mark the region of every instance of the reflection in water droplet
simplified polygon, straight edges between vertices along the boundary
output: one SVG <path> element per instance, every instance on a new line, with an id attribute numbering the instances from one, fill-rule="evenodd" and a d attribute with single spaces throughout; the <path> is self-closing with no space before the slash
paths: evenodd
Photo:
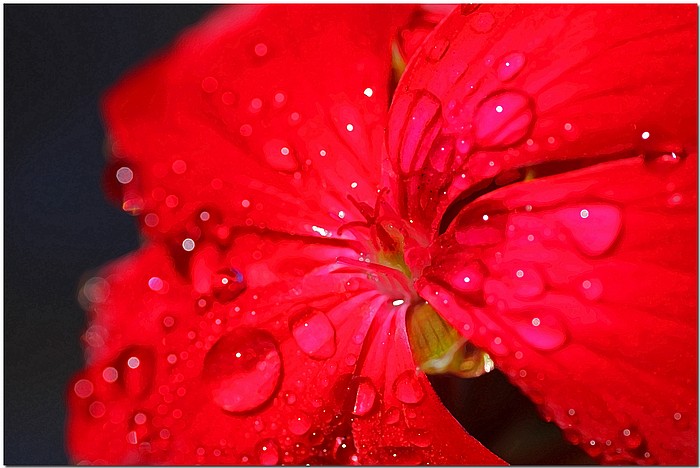
<path id="1" fill-rule="evenodd" d="M 353 413 L 356 415 L 361 416 L 365 415 L 373 409 L 377 395 L 375 387 L 370 379 L 361 376 L 356 383 L 357 387 L 356 396 L 353 409 Z"/>
<path id="2" fill-rule="evenodd" d="M 327 316 L 323 313 L 315 309 L 306 309 L 292 316 L 289 321 L 290 329 L 296 343 L 302 351 L 312 358 L 317 359 L 327 359 L 334 355 L 336 351 L 336 342 L 335 329 Z"/>
<path id="3" fill-rule="evenodd" d="M 282 363 L 276 340 L 266 331 L 240 328 L 220 338 L 207 354 L 205 359 L 203 375 L 209 386 L 213 401 L 224 410 L 235 413 L 249 411 L 259 407 L 272 397 L 281 377 Z"/>
<path id="4" fill-rule="evenodd" d="M 474 125 L 474 134 L 477 144 L 483 148 L 502 147 L 513 145 L 529 136 L 535 119 L 534 105 L 531 97 L 521 91 L 511 90 L 502 90 L 493 93 L 484 99 L 478 106 L 473 117 Z"/>
<path id="5" fill-rule="evenodd" d="M 414 404 L 418 403 L 423 399 L 424 393 L 422 385 L 415 370 L 409 370 L 403 372 L 399 375 L 394 383 L 393 388 L 394 393 L 398 400 L 404 403 L 410 404 Z"/>
<path id="6" fill-rule="evenodd" d="M 261 465 L 269 466 L 276 465 L 279 461 L 279 447 L 276 441 L 272 439 L 264 439 L 258 443 L 256 448 L 256 452 L 258 456 L 258 460 Z"/>
<path id="7" fill-rule="evenodd" d="M 440 39 L 435 41 L 430 49 L 429 49 L 426 57 L 428 61 L 434 62 L 438 62 L 446 53 L 449 48 L 450 44 L 448 40 L 444 39 Z"/>
<path id="8" fill-rule="evenodd" d="M 523 69 L 525 62 L 525 55 L 520 52 L 514 52 L 507 55 L 502 59 L 497 67 L 497 75 L 498 79 L 504 82 L 512 79 Z"/>
<path id="9" fill-rule="evenodd" d="M 532 346 L 543 351 L 551 351 L 562 347 L 566 342 L 568 338 L 567 330 L 562 322 L 554 316 L 549 315 L 543 316 L 534 311 L 532 318 L 516 323 L 515 329 L 522 339 Z"/>

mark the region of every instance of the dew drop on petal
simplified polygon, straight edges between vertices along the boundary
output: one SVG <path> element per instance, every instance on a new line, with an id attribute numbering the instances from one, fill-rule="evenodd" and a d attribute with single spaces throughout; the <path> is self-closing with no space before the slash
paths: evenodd
<path id="1" fill-rule="evenodd" d="M 276 441 L 272 439 L 264 439 L 258 443 L 256 448 L 256 452 L 258 456 L 258 460 L 261 465 L 268 466 L 276 465 L 279 461 L 280 457 L 279 456 L 280 449 Z"/>
<path id="2" fill-rule="evenodd" d="M 638 448 L 642 445 L 643 439 L 640 433 L 633 428 L 625 428 L 622 432 L 622 439 L 625 446 L 629 449 L 634 449 Z"/>
<path id="3" fill-rule="evenodd" d="M 518 322 L 515 326 L 515 330 L 525 342 L 537 349 L 544 351 L 551 351 L 560 348 L 567 342 L 568 336 L 567 330 L 561 321 L 557 318 L 553 316 L 541 316 L 534 312 L 532 318 Z"/>
<path id="4" fill-rule="evenodd" d="M 266 163 L 273 169 L 287 173 L 293 173 L 299 169 L 299 165 L 289 144 L 281 140 L 271 140 L 263 145 L 263 152 Z"/>
<path id="5" fill-rule="evenodd" d="M 155 359 L 153 351 L 148 348 L 139 346 L 134 346 L 123 351 L 117 360 L 118 364 L 117 366 L 118 380 L 127 393 L 133 396 L 141 396 L 147 393 L 152 386 L 155 372 Z"/>
<path id="6" fill-rule="evenodd" d="M 443 58 L 449 48 L 450 44 L 448 40 L 444 39 L 440 39 L 435 41 L 432 46 L 427 52 L 427 60 L 431 62 L 437 62 Z"/>
<path id="7" fill-rule="evenodd" d="M 533 269 L 524 268 L 516 271 L 513 282 L 513 291 L 515 295 L 521 298 L 528 299 L 536 297 L 543 293 L 545 285 L 543 279 L 539 273 Z"/>
<path id="8" fill-rule="evenodd" d="M 504 82 L 513 79 L 523 68 L 525 64 L 525 55 L 520 52 L 512 52 L 504 57 L 498 65 L 496 69 L 498 79 Z"/>
<path id="9" fill-rule="evenodd" d="M 258 408 L 272 397 L 281 378 L 282 361 L 276 340 L 267 332 L 260 330 L 240 328 L 220 338 L 209 351 L 205 358 L 203 375 L 209 386 L 213 401 L 224 410 L 235 413 L 248 411 Z"/>
<path id="10" fill-rule="evenodd" d="M 389 407 L 386 411 L 383 416 L 383 422 L 388 425 L 394 425 L 399 421 L 400 417 L 400 412 L 398 408 L 394 407 Z"/>
<path id="11" fill-rule="evenodd" d="M 584 297 L 589 300 L 595 300 L 599 299 L 603 292 L 603 285 L 600 279 L 594 278 L 589 278 L 591 279 L 586 279 L 581 282 L 581 292 Z"/>
<path id="12" fill-rule="evenodd" d="M 290 318 L 290 330 L 295 341 L 301 350 L 313 359 L 327 359 L 334 355 L 336 351 L 336 340 L 335 329 L 326 315 L 318 310 L 314 309 L 306 309 L 296 314 Z"/>
<path id="13" fill-rule="evenodd" d="M 396 397 L 401 402 L 409 404 L 415 404 L 420 402 L 424 395 L 424 390 L 415 370 L 409 370 L 403 372 L 398 376 L 393 385 L 393 390 Z"/>
<path id="14" fill-rule="evenodd" d="M 360 416 L 362 416 L 368 413 L 373 409 L 377 395 L 376 390 L 371 380 L 367 378 L 362 377 L 358 379 L 357 386 L 357 390 L 353 410 L 353 414 Z"/>
<path id="15" fill-rule="evenodd" d="M 218 302 L 223 303 L 231 302 L 246 290 L 246 285 L 242 273 L 234 268 L 221 270 L 215 274 L 212 280 L 212 292 L 214 297 Z"/>
<path id="16" fill-rule="evenodd" d="M 101 401 L 95 401 L 90 404 L 89 408 L 89 412 L 92 417 L 98 419 L 104 416 L 106 412 L 106 406 Z"/>
<path id="17" fill-rule="evenodd" d="M 478 106 L 474 115 L 474 134 L 477 144 L 483 148 L 502 147 L 510 146 L 526 138 L 530 134 L 535 118 L 534 105 L 531 97 L 519 91 L 513 90 L 502 90 L 493 93 L 484 99 Z"/>
<path id="18" fill-rule="evenodd" d="M 292 418 L 289 420 L 288 425 L 289 431 L 296 435 L 303 435 L 308 432 L 311 426 L 311 421 L 309 417 L 303 414 Z"/>
<path id="19" fill-rule="evenodd" d="M 130 168 L 126 167 L 120 167 L 116 172 L 116 177 L 119 183 L 126 184 L 130 183 L 133 179 L 133 172 Z"/>
<path id="20" fill-rule="evenodd" d="M 218 87 L 218 81 L 215 77 L 209 76 L 203 79 L 201 83 L 201 87 L 204 92 L 208 93 L 212 93 L 216 91 Z"/>
<path id="21" fill-rule="evenodd" d="M 485 33 L 491 31 L 495 23 L 495 19 L 493 15 L 488 12 L 474 14 L 473 16 L 470 25 L 473 30 L 478 33 Z"/>
<path id="22" fill-rule="evenodd" d="M 622 225 L 622 215 L 620 209 L 611 205 L 595 204 L 580 208 L 566 208 L 559 211 L 555 217 L 567 228 L 576 245 L 582 253 L 591 256 L 597 256 L 603 254 L 612 246 L 619 236 Z M 582 212 L 586 213 L 584 218 Z"/>
<path id="23" fill-rule="evenodd" d="M 92 395 L 94 388 L 92 382 L 86 379 L 81 379 L 76 382 L 74 386 L 74 390 L 77 396 L 84 399 Z"/>
<path id="24" fill-rule="evenodd" d="M 422 429 L 409 429 L 407 432 L 407 438 L 409 442 L 413 445 L 417 447 L 425 448 L 429 447 L 432 443 L 432 437 L 429 431 Z"/>
<path id="25" fill-rule="evenodd" d="M 254 46 L 254 52 L 256 56 L 260 57 L 264 57 L 268 52 L 268 48 L 266 44 L 262 43 L 259 43 Z"/>

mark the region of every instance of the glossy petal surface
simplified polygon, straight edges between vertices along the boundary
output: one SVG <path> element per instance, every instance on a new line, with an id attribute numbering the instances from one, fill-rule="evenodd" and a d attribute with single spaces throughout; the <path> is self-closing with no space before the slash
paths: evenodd
<path id="1" fill-rule="evenodd" d="M 566 174 L 513 185 L 493 192 L 467 206 L 433 248 L 433 262 L 418 290 L 459 330 L 475 344 L 487 350 L 499 367 L 537 403 L 547 419 L 556 421 L 570 440 L 609 463 L 694 463 L 697 457 L 697 160 L 695 152 L 685 160 L 660 157 L 656 159 L 631 158 L 603 164 Z"/>
<path id="2" fill-rule="evenodd" d="M 376 196 L 388 100 L 391 55 L 390 46 L 395 26 L 408 8 L 373 6 L 308 6 L 280 5 L 272 7 L 232 7 L 224 9 L 183 35 L 173 48 L 130 75 L 106 97 L 104 109 L 112 140 L 112 172 L 107 176 L 111 184 L 118 186 L 124 209 L 140 215 L 144 231 L 153 238 L 173 237 L 178 229 L 180 240 L 205 236 L 192 225 L 200 208 L 217 211 L 219 226 L 249 226 L 318 237 L 336 236 L 337 228 L 347 221 L 365 220 L 346 196 L 373 204 Z"/>
<path id="3" fill-rule="evenodd" d="M 394 451 L 401 456 L 393 462 L 459 460 L 472 463 L 501 462 L 460 428 L 430 390 L 426 377 L 416 373 L 405 331 L 396 317 L 402 313 L 381 290 L 385 287 L 362 271 L 335 263 L 335 257 L 358 255 L 344 247 L 241 234 L 226 252 L 206 246 L 190 253 L 190 279 L 177 273 L 169 252 L 162 247 L 151 246 L 115 264 L 87 283 L 83 293 L 92 300 L 93 320 L 85 336 L 90 364 L 69 389 L 68 447 L 77 462 L 120 464 L 242 464 L 338 464 L 364 462 L 390 462 Z M 421 401 L 399 402 L 383 384 L 404 369 L 410 369 L 421 386 Z M 415 443 L 414 426 L 433 434 L 449 421 L 461 445 L 457 449 L 441 439 Z M 390 407 L 402 419 L 410 410 L 421 415 L 416 421 L 385 422 Z M 369 434 L 382 433 L 391 426 L 392 440 L 370 438 Z M 392 350 L 379 356 L 375 346 Z M 387 333 L 393 342 L 381 338 L 377 333 Z"/>
<path id="4" fill-rule="evenodd" d="M 683 151 L 684 145 L 697 139 L 696 119 L 697 97 L 697 9 L 691 6 L 621 5 L 594 8 L 584 5 L 485 5 L 463 7 L 454 11 L 432 34 L 403 76 L 393 100 L 388 135 L 388 150 L 396 173 L 386 178 L 395 182 L 402 214 L 419 226 L 436 231 L 449 204 L 465 193 L 485 189 L 491 181 L 501 185 L 526 176 L 519 168 L 555 161 L 607 159 L 658 151 Z"/>

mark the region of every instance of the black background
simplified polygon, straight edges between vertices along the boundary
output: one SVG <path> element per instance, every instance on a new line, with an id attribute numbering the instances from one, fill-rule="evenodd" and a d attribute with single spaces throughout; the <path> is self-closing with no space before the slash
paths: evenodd
<path id="1" fill-rule="evenodd" d="M 182 28 L 197 21 L 212 7 L 203 5 L 89 6 L 4 5 L 4 262 L 4 415 L 4 464 L 67 464 L 63 440 L 66 381 L 83 364 L 79 338 L 85 326 L 84 314 L 76 301 L 78 285 L 86 273 L 138 247 L 138 236 L 133 219 L 105 200 L 100 183 L 104 160 L 102 149 L 104 135 L 99 114 L 99 97 L 119 76 L 158 49 L 168 44 Z M 585 463 L 589 460 L 582 453 L 561 441 L 559 430 L 538 420 L 530 403 L 497 372 L 471 382 L 443 377 L 432 379 L 445 404 L 471 433 L 510 463 Z"/>

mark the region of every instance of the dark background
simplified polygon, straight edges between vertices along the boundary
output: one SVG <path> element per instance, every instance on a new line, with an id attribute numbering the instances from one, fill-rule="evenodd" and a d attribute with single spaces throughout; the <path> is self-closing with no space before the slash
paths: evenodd
<path id="1" fill-rule="evenodd" d="M 183 28 L 197 21 L 212 7 L 203 5 L 93 6 L 4 5 L 4 281 L 4 464 L 50 465 L 68 463 L 63 440 L 66 381 L 83 365 L 79 338 L 85 326 L 84 315 L 76 299 L 78 286 L 84 274 L 138 247 L 138 235 L 132 218 L 104 199 L 100 183 L 104 160 L 102 149 L 104 135 L 99 114 L 99 97 L 125 71 L 170 42 Z M 530 403 L 496 371 L 477 380 L 465 381 L 443 377 L 432 379 L 445 403 L 468 430 L 499 455 L 512 463 L 585 463 L 589 460 L 580 452 L 562 441 L 557 427 L 540 421 Z"/>

